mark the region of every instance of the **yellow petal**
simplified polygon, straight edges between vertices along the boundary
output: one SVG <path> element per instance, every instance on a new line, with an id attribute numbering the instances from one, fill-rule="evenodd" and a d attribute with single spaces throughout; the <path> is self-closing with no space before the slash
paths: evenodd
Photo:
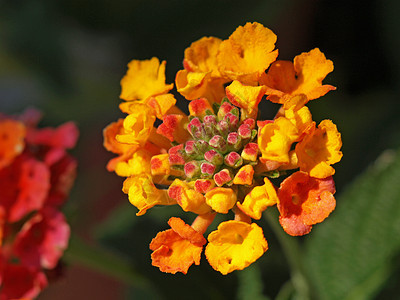
<path id="1" fill-rule="evenodd" d="M 150 135 L 155 121 L 155 117 L 153 109 L 146 105 L 142 103 L 132 103 L 132 113 L 127 116 L 123 122 L 123 126 L 126 133 L 116 135 L 116 140 L 121 143 L 132 144 L 138 144 L 142 145 L 146 142 Z"/>
<path id="2" fill-rule="evenodd" d="M 160 64 L 158 58 L 154 57 L 148 60 L 132 60 L 128 65 L 128 71 L 121 81 L 121 86 L 122 90 L 120 96 L 120 98 L 127 101 L 145 99 L 151 96 L 154 96 L 166 93 L 173 88 L 173 84 L 165 84 L 165 70 L 166 62 L 164 61 Z"/>
<path id="3" fill-rule="evenodd" d="M 274 187 L 268 178 L 264 178 L 264 185 L 254 187 L 250 193 L 246 196 L 242 204 L 237 203 L 238 208 L 253 219 L 260 219 L 263 211 L 268 207 L 276 204 L 278 200 L 276 191 Z"/>
<path id="4" fill-rule="evenodd" d="M 245 26 L 239 26 L 232 34 L 229 39 L 222 42 L 217 56 L 217 60 L 220 72 L 232 80 L 238 80 L 245 84 L 254 85 L 257 83 L 261 75 L 276 58 L 278 54 L 277 50 L 273 51 L 275 47 L 275 43 L 277 39 L 276 35 L 269 29 L 258 23 L 246 23 Z"/>
<path id="5" fill-rule="evenodd" d="M 227 188 L 217 187 L 212 189 L 205 194 L 206 202 L 213 210 L 219 213 L 223 213 L 226 214 L 235 204 L 237 200 L 237 196 L 235 192 L 230 188 Z"/>
<path id="6" fill-rule="evenodd" d="M 244 111 L 244 117 L 242 114 L 242 119 L 247 118 L 256 118 L 258 110 L 258 105 L 265 93 L 266 88 L 263 86 L 247 86 L 240 83 L 239 81 L 235 80 L 226 88 L 226 94 L 231 103 L 243 109 Z"/>
<path id="7" fill-rule="evenodd" d="M 151 169 L 150 168 L 150 162 L 151 156 L 145 149 L 140 149 L 133 154 L 132 158 L 127 161 L 121 161 L 116 164 L 115 171 L 117 175 L 125 177 L 129 177 L 134 175 L 138 175 L 142 173 L 150 174 Z"/>
<path id="8" fill-rule="evenodd" d="M 216 58 L 219 48 L 221 41 L 219 38 L 211 37 L 204 37 L 199 40 L 192 43 L 190 47 L 185 50 L 184 66 L 187 71 L 194 72 L 201 72 L 206 73 L 211 72 L 211 77 L 221 77 L 220 73 L 217 66 Z"/>
<path id="9" fill-rule="evenodd" d="M 210 212 L 211 210 L 210 206 L 207 205 L 205 197 L 199 192 L 195 190 L 193 186 L 186 182 L 182 181 L 178 179 L 175 179 L 168 189 L 168 193 L 169 197 L 177 201 L 177 203 L 181 206 L 184 211 L 189 211 L 193 212 L 197 214 L 204 214 Z"/>
<path id="10" fill-rule="evenodd" d="M 156 205 L 168 205 L 177 204 L 174 200 L 169 198 L 166 190 L 160 190 L 155 187 L 151 179 L 151 176 L 146 174 L 141 174 L 136 176 L 130 177 L 125 180 L 123 186 L 123 192 L 127 194 L 129 199 L 130 203 L 135 206 L 139 209 L 138 216 L 145 214 L 148 209 Z"/>
<path id="11" fill-rule="evenodd" d="M 260 131 L 258 139 L 258 144 L 262 155 L 261 159 L 268 160 L 283 163 L 290 163 L 289 151 L 293 142 L 298 138 L 298 132 L 296 127 L 287 119 L 283 117 L 280 117 L 276 119 L 275 118 L 274 122 L 264 125 Z"/>
<path id="12" fill-rule="evenodd" d="M 244 222 L 231 220 L 221 223 L 216 231 L 211 232 L 208 237 L 209 242 L 205 250 L 206 257 L 212 267 L 218 271 L 225 275 L 235 270 L 241 270 L 245 268 L 262 256 L 268 248 L 268 244 L 264 237 L 262 229 L 255 223 L 249 224 Z"/>

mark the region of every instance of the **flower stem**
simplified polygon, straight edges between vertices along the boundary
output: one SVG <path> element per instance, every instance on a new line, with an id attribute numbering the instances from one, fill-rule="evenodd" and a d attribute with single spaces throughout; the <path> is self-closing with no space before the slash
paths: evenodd
<path id="1" fill-rule="evenodd" d="M 146 288 L 152 288 L 152 282 L 147 278 L 135 271 L 130 261 L 122 256 L 114 253 L 98 245 L 93 245 L 83 240 L 75 235 L 72 235 L 69 242 L 69 246 L 64 256 L 65 260 L 72 264 L 82 265 L 96 271 L 114 278 L 127 284 L 133 287 L 136 287 L 141 289 Z"/>
<path id="2" fill-rule="evenodd" d="M 278 213 L 276 209 L 269 208 L 264 215 L 275 234 L 280 243 L 290 268 L 291 278 L 292 283 L 295 290 L 299 299 L 306 300 L 313 299 L 313 292 L 311 282 L 308 277 L 305 271 L 303 263 L 303 256 L 301 252 L 300 246 L 296 238 L 286 234 L 280 225 L 278 221 Z"/>

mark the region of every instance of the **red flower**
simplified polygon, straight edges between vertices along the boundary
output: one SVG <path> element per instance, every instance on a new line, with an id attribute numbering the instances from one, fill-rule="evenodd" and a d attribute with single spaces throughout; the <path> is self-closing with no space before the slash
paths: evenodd
<path id="1" fill-rule="evenodd" d="M 301 171 L 294 173 L 283 181 L 278 191 L 278 201 L 277 206 L 280 213 L 279 220 L 285 232 L 293 236 L 297 236 L 306 234 L 310 232 L 313 225 L 322 222 L 335 208 L 336 202 L 333 196 L 335 192 L 334 180 L 330 177 L 322 179 L 314 178 L 309 176 Z"/>

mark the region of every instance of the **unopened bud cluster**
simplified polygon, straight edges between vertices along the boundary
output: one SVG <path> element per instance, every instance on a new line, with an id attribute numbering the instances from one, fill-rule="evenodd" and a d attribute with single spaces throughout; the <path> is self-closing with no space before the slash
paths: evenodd
<path id="1" fill-rule="evenodd" d="M 232 185 L 233 179 L 239 168 L 245 164 L 255 164 L 259 153 L 258 144 L 253 142 L 257 134 L 255 119 L 250 118 L 243 120 L 240 119 L 239 109 L 226 100 L 212 112 L 209 109 L 204 117 L 192 117 L 186 128 L 192 137 L 192 139 L 183 144 L 172 147 L 169 151 L 169 162 L 172 167 L 183 170 L 185 178 L 190 181 L 200 179 L 214 179 L 216 186 Z"/>

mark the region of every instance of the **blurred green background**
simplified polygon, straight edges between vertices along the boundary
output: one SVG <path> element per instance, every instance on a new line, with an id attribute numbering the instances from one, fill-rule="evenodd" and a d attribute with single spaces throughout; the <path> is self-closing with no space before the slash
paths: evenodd
<path id="1" fill-rule="evenodd" d="M 74 257 L 66 259 L 62 277 L 41 294 L 39 299 L 255 299 L 295 299 L 289 285 L 280 290 L 290 278 L 290 270 L 277 238 L 264 220 L 259 222 L 263 227 L 270 249 L 253 267 L 224 276 L 211 269 L 204 257 L 199 267 L 192 267 L 187 276 L 163 274 L 151 265 L 148 244 L 158 231 L 166 229 L 168 217 L 181 214 L 175 207 L 155 208 L 142 217 L 135 217 L 136 209 L 129 204 L 121 189 L 123 179 L 105 170 L 106 163 L 113 155 L 102 148 L 102 128 L 122 115 L 118 110 L 120 86 L 119 81 L 125 73 L 127 63 L 132 59 L 146 59 L 155 56 L 167 61 L 167 83 L 173 82 L 175 73 L 181 69 L 184 49 L 203 36 L 215 36 L 225 39 L 239 26 L 249 21 L 257 21 L 274 31 L 278 38 L 279 59 L 291 60 L 300 53 L 318 47 L 334 62 L 335 69 L 324 82 L 336 86 L 337 90 L 309 104 L 314 119 L 318 122 L 326 118 L 332 119 L 342 133 L 344 158 L 336 167 L 337 209 L 323 224 L 317 225 L 309 236 L 298 238 L 303 250 L 304 266 L 316 290 L 317 299 L 398 299 L 400 295 L 396 286 L 400 285 L 400 194 L 399 187 L 400 107 L 399 103 L 400 27 L 398 16 L 400 2 L 393 0 L 380 1 L 256 0 L 241 1 L 235 0 L 173 0 L 169 1 L 143 0 L 124 1 L 120 0 L 38 0 L 10 1 L 0 0 L 0 111 L 9 114 L 19 113 L 32 105 L 45 113 L 41 124 L 54 126 L 73 119 L 81 129 L 79 144 L 73 151 L 79 162 L 79 174 L 65 211 L 75 234 L 91 244 L 98 244 L 131 262 L 137 272 L 147 280 L 134 285 L 74 262 Z"/>

